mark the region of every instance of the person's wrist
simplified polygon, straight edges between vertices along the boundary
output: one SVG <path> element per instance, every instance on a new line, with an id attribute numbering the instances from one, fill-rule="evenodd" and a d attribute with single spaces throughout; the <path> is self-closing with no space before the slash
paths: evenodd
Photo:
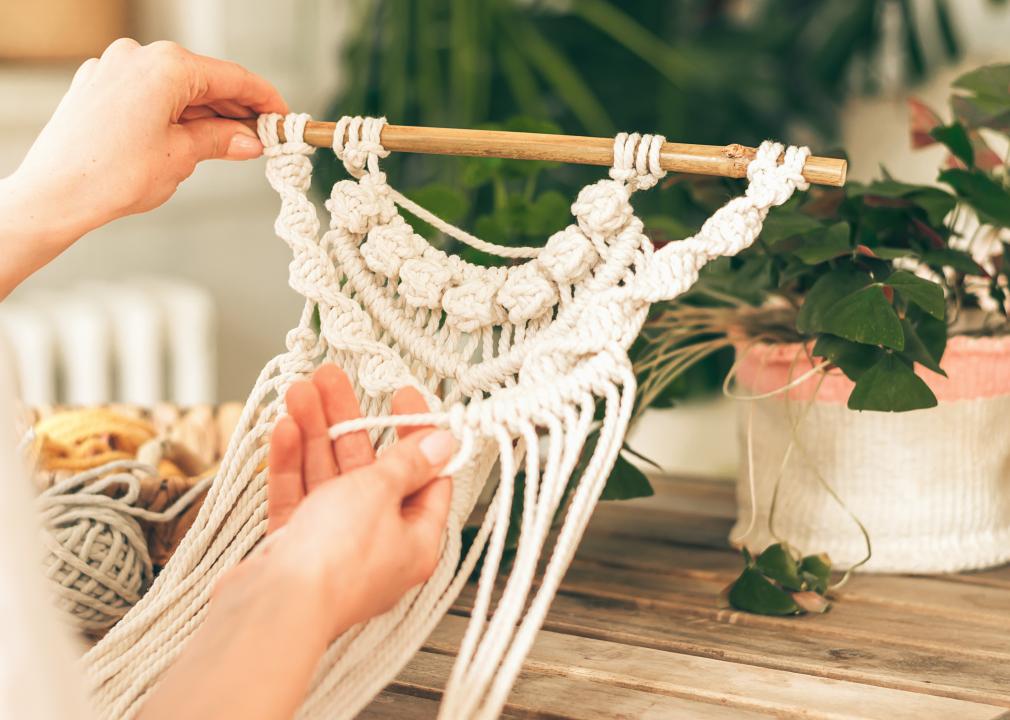
<path id="1" fill-rule="evenodd" d="M 214 593 L 218 605 L 226 614 L 250 602 L 250 598 L 257 597 L 256 603 L 264 607 L 271 606 L 276 610 L 283 609 L 290 632 L 313 644 L 322 643 L 323 647 L 346 628 L 342 620 L 341 603 L 334 600 L 326 570 L 316 554 L 300 555 L 278 536 L 269 538 L 270 548 L 245 560 L 222 579 Z"/>
<path id="2" fill-rule="evenodd" d="M 85 188 L 77 186 L 73 181 L 58 175 L 40 176 L 22 167 L 1 181 L 5 204 L 24 225 L 22 234 L 29 236 L 38 248 L 60 253 L 82 236 L 112 220 L 110 212 L 100 204 L 93 202 Z"/>

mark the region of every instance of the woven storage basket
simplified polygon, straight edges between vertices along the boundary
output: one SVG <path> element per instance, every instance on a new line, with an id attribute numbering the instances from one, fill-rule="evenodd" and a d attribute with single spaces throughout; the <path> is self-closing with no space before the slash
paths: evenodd
<path id="1" fill-rule="evenodd" d="M 950 572 L 989 567 L 1010 561 L 1010 337 L 995 338 L 955 336 L 950 340 L 942 364 L 949 378 L 922 371 L 939 401 L 938 407 L 904 413 L 854 412 L 845 407 L 853 383 L 833 369 L 819 385 L 815 375 L 789 391 L 765 399 L 740 402 L 738 415 L 742 465 L 737 486 L 738 518 L 730 539 L 759 549 L 773 542 L 768 516 L 776 480 L 780 483 L 774 517 L 775 534 L 806 552 L 826 551 L 841 568 L 863 559 L 867 548 L 857 524 L 824 488 L 818 476 L 831 487 L 869 532 L 873 556 L 863 569 L 880 572 Z M 799 344 L 755 345 L 739 353 L 738 380 L 742 394 L 757 395 L 776 391 L 812 367 Z M 751 435 L 756 504 L 751 499 L 747 443 L 748 427 Z M 758 516 L 751 523 L 752 507 Z"/>

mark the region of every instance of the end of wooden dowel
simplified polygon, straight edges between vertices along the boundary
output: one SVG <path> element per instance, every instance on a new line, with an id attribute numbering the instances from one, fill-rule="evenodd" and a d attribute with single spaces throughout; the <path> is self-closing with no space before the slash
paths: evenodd
<path id="1" fill-rule="evenodd" d="M 258 119 L 254 117 L 255 118 L 237 118 L 238 122 L 248 127 L 254 131 L 254 132 L 258 132 Z"/>
<path id="2" fill-rule="evenodd" d="M 844 187 L 847 177 L 847 160 L 839 158 L 831 158 L 811 156 L 807 161 L 803 170 L 803 175 L 810 183 L 835 187 Z"/>

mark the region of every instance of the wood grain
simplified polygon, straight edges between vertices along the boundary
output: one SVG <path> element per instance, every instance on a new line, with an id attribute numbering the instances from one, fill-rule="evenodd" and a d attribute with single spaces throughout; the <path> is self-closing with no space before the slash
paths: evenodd
<path id="1" fill-rule="evenodd" d="M 827 615 L 782 619 L 718 609 L 716 593 L 739 572 L 741 558 L 725 542 L 734 511 L 732 484 L 657 477 L 655 498 L 600 505 L 502 716 L 564 720 L 619 717 L 747 718 L 751 717 L 808 718 L 820 720 L 1010 719 L 1010 568 L 968 574 L 933 576 L 856 575 Z M 467 585 L 453 609 L 366 717 L 401 717 L 391 710 L 403 704 L 405 719 L 434 711 L 471 607 L 474 588 Z"/>
<path id="2" fill-rule="evenodd" d="M 613 164 L 613 139 L 523 132 L 387 125 L 381 131 L 381 144 L 388 150 L 402 152 L 549 161 L 606 166 Z M 756 153 L 755 148 L 735 144 L 718 146 L 665 142 L 660 153 L 660 166 L 667 171 L 738 178 L 746 177 L 747 166 Z M 812 156 L 807 159 L 803 171 L 803 177 L 811 183 L 839 187 L 845 184 L 848 163 L 843 159 Z M 332 147 L 335 122 L 311 121 L 305 125 L 304 142 L 317 147 Z M 284 140 L 283 126 L 278 122 L 279 137 Z"/>

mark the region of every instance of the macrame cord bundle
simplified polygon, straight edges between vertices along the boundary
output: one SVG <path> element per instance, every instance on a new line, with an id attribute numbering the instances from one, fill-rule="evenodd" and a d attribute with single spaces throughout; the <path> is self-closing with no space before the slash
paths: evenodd
<path id="1" fill-rule="evenodd" d="M 543 248 L 495 246 L 447 224 L 389 187 L 378 161 L 388 154 L 379 141 L 384 118 L 345 117 L 337 123 L 333 149 L 354 179 L 336 182 L 327 201 L 331 229 L 320 237 L 317 213 L 308 196 L 313 148 L 302 141 L 307 115 L 261 116 L 258 127 L 267 158 L 267 178 L 282 200 L 275 232 L 291 247 L 290 285 L 306 299 L 298 326 L 287 334 L 287 351 L 268 362 L 255 384 L 213 484 L 193 527 L 148 593 L 87 656 L 100 706 L 108 718 L 132 717 L 205 616 L 214 583 L 254 548 L 266 531 L 266 459 L 268 435 L 283 409 L 284 390 L 327 360 L 343 367 L 358 390 L 364 417 L 330 429 L 333 436 L 367 427 L 378 445 L 389 443 L 393 425 L 432 423 L 452 429 L 461 445 L 446 472 L 453 476 L 453 498 L 440 561 L 431 579 L 406 595 L 393 610 L 347 631 L 324 654 L 299 718 L 353 718 L 400 671 L 444 615 L 484 553 L 472 615 L 444 694 L 441 718 L 497 718 L 569 564 L 621 446 L 637 387 L 626 351 L 639 332 L 651 304 L 684 293 L 710 259 L 739 252 L 755 241 L 768 210 L 807 185 L 800 173 L 809 151 L 765 142 L 749 166 L 747 191 L 716 212 L 694 237 L 654 250 L 630 204 L 631 193 L 654 186 L 663 173 L 659 165 L 660 135 L 618 134 L 610 177 L 585 187 L 571 207 L 575 222 L 551 237 Z M 449 236 L 485 252 L 527 262 L 501 267 L 479 267 L 435 248 L 413 232 L 398 210 L 406 210 Z M 520 534 L 513 566 L 496 603 L 492 603 L 519 471 L 524 475 Z M 390 416 L 389 394 L 405 384 L 417 387 L 429 401 L 430 414 Z M 573 491 L 552 549 L 546 546 L 552 523 L 591 432 L 598 440 Z M 487 484 L 495 489 L 474 542 L 461 560 L 461 531 Z M 282 118 L 285 142 L 279 142 L 277 124 Z M 538 567 L 544 574 L 533 590 Z"/>

